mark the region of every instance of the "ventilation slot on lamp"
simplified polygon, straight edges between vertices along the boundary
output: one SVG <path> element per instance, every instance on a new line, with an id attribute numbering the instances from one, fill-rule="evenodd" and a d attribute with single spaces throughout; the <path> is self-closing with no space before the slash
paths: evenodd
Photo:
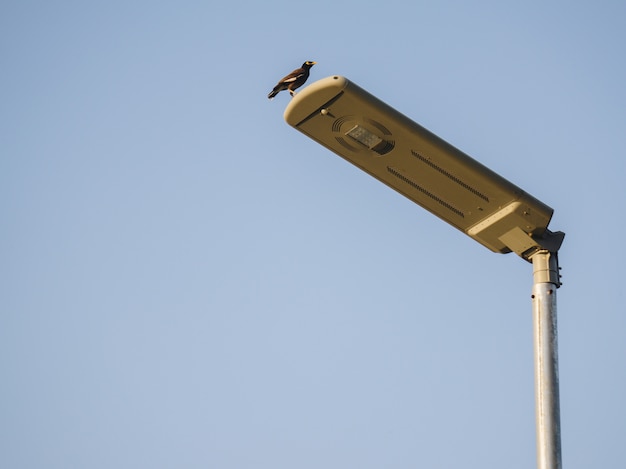
<path id="1" fill-rule="evenodd" d="M 434 163 L 431 160 L 412 150 L 411 149 L 411 154 L 418 159 L 440 173 L 448 178 L 460 186 L 487 202 L 489 202 L 489 198 L 485 195 L 460 179 Z"/>
<path id="2" fill-rule="evenodd" d="M 401 180 L 424 195 L 428 196 L 430 198 L 439 204 L 464 219 L 464 213 L 460 210 L 455 207 L 432 193 L 418 184 L 416 183 L 396 169 L 388 166 L 387 169 L 389 173 Z"/>

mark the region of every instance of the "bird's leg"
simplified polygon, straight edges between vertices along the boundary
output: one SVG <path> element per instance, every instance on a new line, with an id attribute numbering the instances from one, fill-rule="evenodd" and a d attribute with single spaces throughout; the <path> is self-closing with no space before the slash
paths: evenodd
<path id="1" fill-rule="evenodd" d="M 294 97 L 296 94 L 296 92 L 290 89 L 289 88 L 289 92 L 292 97 Z"/>

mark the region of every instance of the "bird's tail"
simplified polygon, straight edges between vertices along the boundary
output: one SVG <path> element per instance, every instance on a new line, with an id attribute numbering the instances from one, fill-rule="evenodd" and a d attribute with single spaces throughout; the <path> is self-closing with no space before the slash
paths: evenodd
<path id="1" fill-rule="evenodd" d="M 280 90 L 273 89 L 268 95 L 268 99 L 272 99 L 278 94 Z"/>

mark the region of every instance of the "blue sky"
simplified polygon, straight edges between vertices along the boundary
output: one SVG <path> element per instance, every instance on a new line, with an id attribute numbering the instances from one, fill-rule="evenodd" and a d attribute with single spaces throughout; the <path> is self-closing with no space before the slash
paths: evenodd
<path id="1" fill-rule="evenodd" d="M 532 268 L 516 256 L 494 254 L 289 127 L 281 117 L 290 97 L 265 98 L 277 80 L 307 60 L 316 60 L 309 81 L 342 74 L 555 209 L 550 228 L 568 233 L 560 254 L 564 285 L 558 292 L 563 463 L 565 468 L 616 467 L 623 463 L 626 428 L 626 320 L 623 289 L 626 122 L 626 6 L 621 2 L 355 2 L 268 2 L 5 2 L 0 9 L 0 217 L 0 466 L 10 468 L 347 468 L 526 468 L 535 466 L 535 440 L 531 304 Z"/>

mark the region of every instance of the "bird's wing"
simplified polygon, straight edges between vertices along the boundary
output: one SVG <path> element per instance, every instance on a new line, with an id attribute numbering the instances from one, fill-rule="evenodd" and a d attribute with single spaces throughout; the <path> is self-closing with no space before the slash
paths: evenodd
<path id="1" fill-rule="evenodd" d="M 289 83 L 295 81 L 303 75 L 305 73 L 301 70 L 296 70 L 282 79 L 281 82 L 284 83 Z"/>

